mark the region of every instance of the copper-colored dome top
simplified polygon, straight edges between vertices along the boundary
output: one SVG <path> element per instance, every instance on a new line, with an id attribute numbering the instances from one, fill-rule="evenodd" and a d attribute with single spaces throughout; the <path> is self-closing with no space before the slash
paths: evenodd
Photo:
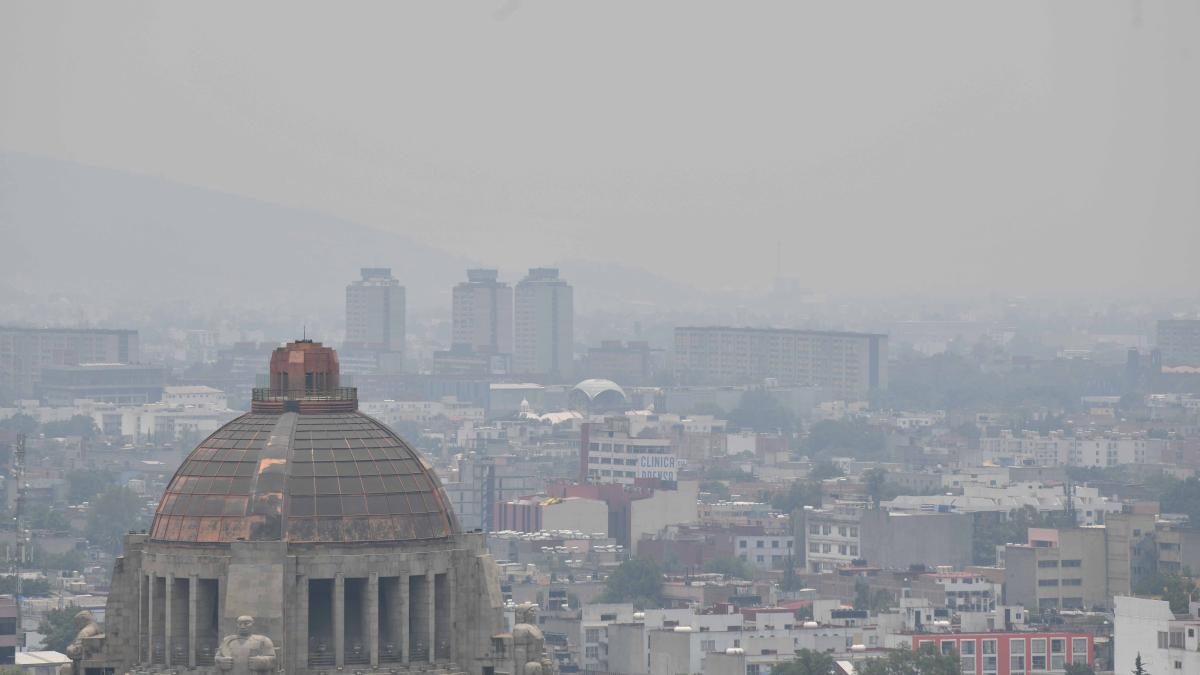
<path id="1" fill-rule="evenodd" d="M 249 413 L 235 419 L 207 438 L 189 455 L 170 482 L 158 506 L 151 531 L 152 540 L 179 542 L 228 542 L 237 541 L 338 542 L 402 541 L 446 537 L 459 530 L 438 478 L 414 449 L 378 421 L 356 411 L 333 413 Z"/>

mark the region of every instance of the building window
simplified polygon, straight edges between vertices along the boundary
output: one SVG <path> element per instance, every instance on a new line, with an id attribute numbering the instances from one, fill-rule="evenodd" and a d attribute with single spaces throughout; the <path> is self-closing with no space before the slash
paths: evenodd
<path id="1" fill-rule="evenodd" d="M 772 540 L 771 544 L 772 544 L 771 548 L 779 548 L 779 540 Z"/>
<path id="2" fill-rule="evenodd" d="M 1035 671 L 1046 670 L 1046 641 L 1043 637 L 1042 639 L 1030 639 L 1030 646 L 1031 656 L 1030 663 L 1030 668 Z"/>
<path id="3" fill-rule="evenodd" d="M 1037 581 L 1039 587 L 1055 587 L 1059 585 L 1059 579 L 1041 579 Z"/>
<path id="4" fill-rule="evenodd" d="M 1088 642 L 1087 638 L 1072 638 L 1072 663 L 1085 664 L 1088 662 Z M 1179 632 L 1179 648 L 1183 648 L 1182 632 Z"/>
<path id="5" fill-rule="evenodd" d="M 739 548 L 747 548 L 747 541 L 745 540 L 740 540 L 739 543 Z"/>
<path id="6" fill-rule="evenodd" d="M 820 545 L 817 543 L 811 543 L 809 547 L 809 551 L 813 553 L 820 553 Z"/>
<path id="7" fill-rule="evenodd" d="M 1025 671 L 1025 640 L 1020 638 L 1015 639 L 1010 639 L 1010 663 L 1009 667 L 1011 675 L 1016 675 Z"/>
<path id="8" fill-rule="evenodd" d="M 960 643 L 960 660 L 963 673 L 971 675 L 975 675 L 976 671 L 976 640 L 962 640 Z"/>
<path id="9" fill-rule="evenodd" d="M 1051 662 L 1050 666 L 1052 670 L 1063 670 L 1065 666 L 1065 639 L 1050 639 Z"/>
<path id="10" fill-rule="evenodd" d="M 757 540 L 756 543 L 756 548 L 764 548 L 764 541 L 762 540 Z"/>
<path id="11" fill-rule="evenodd" d="M 1058 560 L 1038 560 L 1038 568 L 1054 568 L 1058 567 Z"/>
<path id="12" fill-rule="evenodd" d="M 944 640 L 940 642 L 940 647 L 942 655 L 947 655 L 953 653 L 956 648 L 956 641 L 952 640 Z"/>
<path id="13" fill-rule="evenodd" d="M 1068 567 L 1078 568 L 1081 567 L 1082 561 L 1078 559 L 1073 559 L 1071 560 L 1063 560 L 1061 564 L 1063 568 Z"/>
<path id="14" fill-rule="evenodd" d="M 981 651 L 983 655 L 982 671 L 985 673 L 996 673 L 998 668 L 997 653 L 997 639 L 981 640 Z"/>
<path id="15" fill-rule="evenodd" d="M 585 641 L 588 643 L 598 643 L 600 639 L 600 633 L 599 629 L 591 628 L 586 629 L 586 634 Z"/>

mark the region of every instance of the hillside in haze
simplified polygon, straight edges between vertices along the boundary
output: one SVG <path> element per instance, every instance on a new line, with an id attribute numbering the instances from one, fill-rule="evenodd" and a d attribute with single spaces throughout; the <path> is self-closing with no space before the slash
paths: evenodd
<path id="1" fill-rule="evenodd" d="M 486 251 L 466 251 L 461 256 L 391 233 L 321 213 L 283 207 L 240 196 L 178 184 L 163 179 L 30 156 L 0 153 L 0 297 L 9 302 L 49 294 L 77 296 L 99 304 L 144 302 L 150 304 L 181 302 L 202 307 L 234 306 L 298 312 L 301 307 L 334 317 L 341 313 L 345 286 L 365 266 L 390 266 L 407 291 L 411 308 L 449 309 L 451 287 L 464 278 L 466 267 L 488 264 Z M 704 295 L 642 269 L 575 259 L 562 263 L 562 275 L 576 287 L 576 307 L 583 311 L 669 303 L 694 306 L 704 301 Z M 501 278 L 514 284 L 525 271 L 505 269 Z M 556 263 L 531 259 L 530 266 Z"/>
<path id="2" fill-rule="evenodd" d="M 0 226 L 5 244 L 0 249 L 0 288 L 7 292 L 54 292 L 83 295 L 101 303 L 109 300 L 162 302 L 175 298 L 242 305 L 336 307 L 343 301 L 343 288 L 361 266 L 389 266 L 408 288 L 412 303 L 422 307 L 439 301 L 471 262 L 404 237 L 318 213 L 285 208 L 234 195 L 180 185 L 160 179 L 13 154 L 0 154 Z"/>

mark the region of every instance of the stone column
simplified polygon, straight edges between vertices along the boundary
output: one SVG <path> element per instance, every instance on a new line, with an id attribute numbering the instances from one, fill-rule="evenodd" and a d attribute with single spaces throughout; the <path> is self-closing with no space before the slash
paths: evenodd
<path id="1" fill-rule="evenodd" d="M 156 594 L 155 590 L 156 582 L 156 578 L 153 573 L 148 575 L 148 601 L 147 606 L 148 610 L 147 637 L 148 646 L 147 651 L 147 663 L 152 665 L 154 661 L 155 627 L 155 622 Z"/>
<path id="2" fill-rule="evenodd" d="M 217 577 L 217 602 L 218 606 L 217 627 L 217 634 L 216 638 L 219 645 L 224 636 L 235 632 L 237 626 L 233 626 L 234 630 L 229 630 L 230 627 L 226 618 L 226 599 L 227 585 L 224 573 Z"/>
<path id="3" fill-rule="evenodd" d="M 174 664 L 171 663 L 173 652 L 173 639 L 174 581 L 174 573 L 169 573 L 166 578 L 165 582 L 164 605 L 164 663 L 169 666 Z"/>
<path id="4" fill-rule="evenodd" d="M 196 663 L 198 628 L 198 608 L 199 580 L 197 574 L 189 575 L 188 584 L 188 636 L 187 667 L 196 668 Z"/>
<path id="5" fill-rule="evenodd" d="M 400 647 L 402 651 L 402 663 L 409 664 L 411 659 L 410 630 L 410 578 L 406 573 L 398 576 L 398 585 L 397 602 L 399 609 Z"/>
<path id="6" fill-rule="evenodd" d="M 366 592 L 367 596 L 365 604 L 365 631 L 367 639 L 371 666 L 378 666 L 380 650 L 379 621 L 379 577 L 377 572 L 370 572 Z"/>
<path id="7" fill-rule="evenodd" d="M 428 570 L 425 576 L 428 632 L 428 662 L 433 663 L 436 659 L 436 606 L 435 599 L 436 574 Z"/>
<path id="8" fill-rule="evenodd" d="M 344 666 L 345 597 L 345 578 L 343 573 L 337 573 L 335 577 L 334 586 L 333 608 L 335 665 L 339 668 Z"/>
<path id="9" fill-rule="evenodd" d="M 310 646 L 309 631 L 309 581 L 307 575 L 298 575 L 296 581 L 296 596 L 297 600 L 296 615 L 296 643 L 297 647 L 293 649 L 294 657 L 298 668 L 303 670 L 308 667 L 308 658 Z"/>
<path id="10" fill-rule="evenodd" d="M 445 573 L 445 582 L 444 587 L 445 597 L 443 601 L 443 606 L 447 615 L 443 623 L 446 629 L 444 637 L 447 644 L 447 658 L 453 659 L 453 648 L 455 640 L 455 626 L 454 622 L 455 616 L 454 610 L 455 604 L 454 584 L 452 582 L 453 567 Z"/>

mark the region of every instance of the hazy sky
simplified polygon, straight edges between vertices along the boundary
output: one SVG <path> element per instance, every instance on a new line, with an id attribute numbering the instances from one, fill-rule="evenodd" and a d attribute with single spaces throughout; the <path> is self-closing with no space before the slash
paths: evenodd
<path id="1" fill-rule="evenodd" d="M 766 285 L 782 259 L 783 273 L 823 290 L 1166 290 L 1176 294 L 1200 286 L 1200 45 L 1200 1 L 1174 1 L 703 3 L 212 3 L 47 2 L 0 3 L 0 149 L 143 173 L 326 213 L 401 232 L 470 258 L 510 268 L 581 258 L 645 267 L 686 283 L 712 288 Z"/>

